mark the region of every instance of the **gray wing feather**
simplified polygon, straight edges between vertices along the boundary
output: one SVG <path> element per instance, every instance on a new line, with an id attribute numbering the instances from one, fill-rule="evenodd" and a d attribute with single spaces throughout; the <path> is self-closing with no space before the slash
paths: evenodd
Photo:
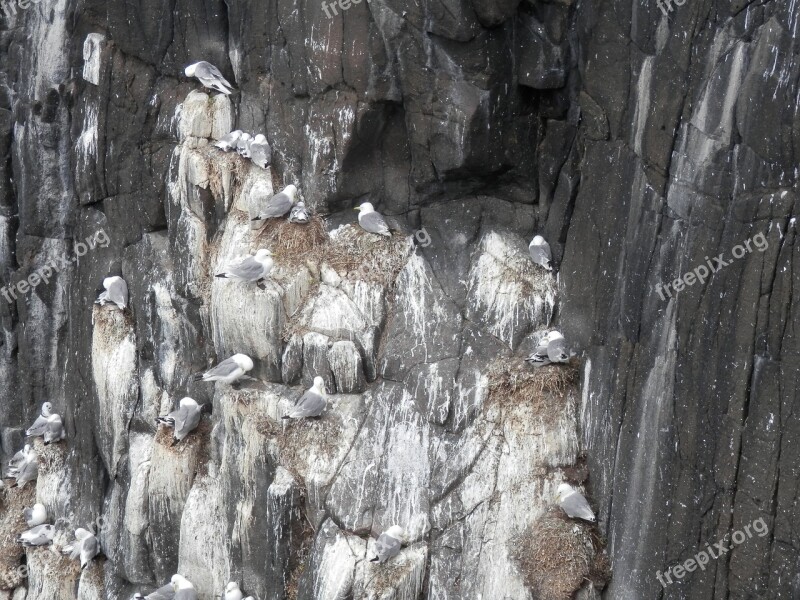
<path id="1" fill-rule="evenodd" d="M 250 147 L 251 161 L 262 168 L 266 168 L 271 163 L 271 150 L 268 144 L 260 144 L 253 143 Z"/>
<path id="2" fill-rule="evenodd" d="M 322 396 L 310 391 L 306 391 L 300 398 L 292 409 L 288 415 L 292 418 L 296 418 L 315 417 L 321 415 L 326 406 L 326 401 Z"/>
<path id="3" fill-rule="evenodd" d="M 561 503 L 561 506 L 568 516 L 591 520 L 595 519 L 593 511 L 582 494 L 576 492 L 565 497 Z"/>
<path id="4" fill-rule="evenodd" d="M 262 277 L 263 265 L 250 256 L 237 264 L 229 265 L 223 272 L 236 278 L 248 281 L 255 281 Z"/>
<path id="5" fill-rule="evenodd" d="M 378 555 L 379 562 L 383 563 L 394 556 L 398 555 L 400 553 L 401 545 L 400 541 L 384 533 L 382 533 L 376 542 L 376 551 Z"/>
<path id="6" fill-rule="evenodd" d="M 83 563 L 87 562 L 99 554 L 99 547 L 97 538 L 92 535 L 82 541 L 80 555 L 82 564 Z"/>
<path id="7" fill-rule="evenodd" d="M 32 516 L 33 510 L 32 508 L 25 508 L 23 511 L 24 520 L 27 521 L 25 522 L 30 521 Z"/>
<path id="8" fill-rule="evenodd" d="M 201 411 L 192 407 L 182 407 L 180 411 L 180 417 L 175 419 L 174 435 L 176 439 L 181 440 L 185 438 L 188 434 L 196 428 L 199 423 L 201 416 Z"/>
<path id="9" fill-rule="evenodd" d="M 237 370 L 239 366 L 231 357 L 223 361 L 218 365 L 207 371 L 204 375 L 205 378 L 212 377 L 225 377 L 229 376 Z"/>
<path id="10" fill-rule="evenodd" d="M 359 221 L 360 225 L 368 232 L 387 236 L 391 235 L 387 224 L 382 216 L 376 212 L 372 212 L 364 215 Z"/>
<path id="11" fill-rule="evenodd" d="M 174 600 L 197 600 L 197 594 L 195 590 L 180 590 L 174 595 Z"/>
<path id="12" fill-rule="evenodd" d="M 26 462 L 21 466 L 20 471 L 17 477 L 17 485 L 20 487 L 24 486 L 26 482 L 36 479 L 38 475 L 38 461 L 29 461 L 31 462 Z"/>
<path id="13" fill-rule="evenodd" d="M 200 78 L 215 79 L 222 83 L 229 88 L 233 87 L 224 77 L 218 68 L 214 65 L 205 61 L 202 61 L 197 65 L 195 75 Z"/>
<path id="14" fill-rule="evenodd" d="M 549 343 L 547 347 L 547 355 L 550 361 L 555 362 L 565 362 L 570 358 L 565 347 L 565 341 L 562 337 Z"/>
<path id="15" fill-rule="evenodd" d="M 124 280 L 120 280 L 114 282 L 107 291 L 106 298 L 109 301 L 114 303 L 118 306 L 122 306 L 123 307 L 127 305 L 128 295 L 127 285 Z"/>
<path id="16" fill-rule="evenodd" d="M 45 434 L 46 441 L 58 441 L 64 438 L 63 428 L 63 422 L 60 420 L 55 420 L 48 423 L 47 430 Z"/>
<path id="17" fill-rule="evenodd" d="M 46 430 L 48 422 L 46 417 L 40 415 L 26 432 L 26 436 L 35 437 L 43 435 Z"/>
<path id="18" fill-rule="evenodd" d="M 146 600 L 173 600 L 175 596 L 175 592 L 171 584 L 167 584 L 146 596 Z"/>
<path id="19" fill-rule="evenodd" d="M 549 245 L 542 246 L 536 245 L 529 247 L 529 252 L 532 259 L 535 263 L 549 269 L 552 258 Z"/>
<path id="20" fill-rule="evenodd" d="M 279 217 L 285 215 L 290 210 L 293 205 L 292 201 L 288 195 L 282 192 L 270 198 L 262 211 L 260 211 L 259 216 L 262 219 Z"/>

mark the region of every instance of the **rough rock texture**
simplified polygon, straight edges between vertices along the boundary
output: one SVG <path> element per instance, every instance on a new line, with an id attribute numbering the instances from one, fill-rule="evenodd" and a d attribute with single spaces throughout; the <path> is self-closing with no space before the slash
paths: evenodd
<path id="1" fill-rule="evenodd" d="M 798 2 L 688 1 L 664 14 L 657 2 L 502 0 L 373 0 L 334 10 L 315 1 L 43 0 L 2 18 L 0 40 L 0 284 L 9 287 L 52 264 L 47 280 L 0 303 L 0 459 L 4 465 L 46 399 L 63 416 L 68 439 L 49 452 L 35 494 L 57 520 L 60 545 L 75 527 L 96 524 L 105 556 L 83 572 L 47 549 L 27 551 L 28 579 L 3 585 L 0 599 L 123 598 L 158 586 L 177 570 L 194 581 L 203 600 L 219 593 L 231 578 L 259 600 L 369 598 L 457 600 L 533 598 L 511 552 L 515 539 L 551 506 L 554 487 L 585 452 L 589 495 L 597 509 L 614 573 L 608 586 L 587 581 L 578 598 L 795 598 L 800 592 L 800 514 L 797 510 L 800 381 L 798 215 L 800 146 Z M 273 279 L 261 288 L 213 279 L 221 265 L 262 245 L 249 220 L 276 186 L 292 183 L 335 235 L 308 256 L 279 255 Z M 525 401 L 509 405 L 489 401 L 492 365 L 530 352 L 534 332 L 557 324 L 582 356 L 582 379 L 554 420 L 543 418 Z M 358 265 L 341 256 L 342 239 L 359 241 L 352 206 L 366 200 L 424 236 L 362 241 Z M 770 530 L 662 590 L 655 575 L 760 518 Z M 174 449 L 153 421 L 186 394 L 210 405 L 199 429 Z M 273 170 L 264 171 L 208 143 L 233 128 L 265 133 L 273 149 Z M 191 381 L 191 375 L 236 352 L 252 355 L 257 365 L 241 390 Z M 285 423 L 280 418 L 316 374 L 324 378 L 332 400 L 321 420 Z M 724 252 L 724 260 L 759 233 L 765 240 L 703 281 L 667 295 L 656 289 Z M 409 532 L 408 546 L 383 569 L 368 562 L 376 534 L 396 522 Z M 215 63 L 239 91 L 228 98 L 183 77 L 183 66 L 200 59 Z M 123 275 L 130 289 L 130 310 L 92 307 L 97 287 L 109 273 Z M 531 266 L 525 244 L 537 232 L 549 239 L 559 279 Z M 1 570 L 14 569 L 20 556 L 12 551 Z"/>

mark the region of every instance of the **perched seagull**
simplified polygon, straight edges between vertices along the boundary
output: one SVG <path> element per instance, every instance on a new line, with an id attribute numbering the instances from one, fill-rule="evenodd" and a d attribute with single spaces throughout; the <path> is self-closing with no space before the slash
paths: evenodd
<path id="1" fill-rule="evenodd" d="M 29 450 L 26 454 L 24 460 L 20 465 L 14 475 L 17 481 L 10 487 L 24 487 L 27 482 L 36 480 L 38 476 L 38 454 L 33 450 Z"/>
<path id="2" fill-rule="evenodd" d="M 249 158 L 249 146 L 252 140 L 250 134 L 246 133 L 242 133 L 237 142 L 236 146 L 236 150 L 239 155 Z"/>
<path id="3" fill-rule="evenodd" d="M 162 424 L 173 428 L 173 445 L 182 440 L 192 431 L 198 426 L 202 415 L 203 405 L 199 405 L 195 400 L 189 397 L 184 397 L 180 401 L 178 410 L 171 412 L 166 416 L 157 418 L 157 421 Z"/>
<path id="4" fill-rule="evenodd" d="M 266 249 L 259 249 L 256 253 L 255 257 L 249 255 L 243 259 L 234 262 L 229 264 L 224 268 L 223 272 L 216 275 L 217 278 L 225 278 L 237 281 L 252 283 L 257 282 L 262 279 L 266 279 L 273 267 L 274 262 L 270 250 Z"/>
<path id="5" fill-rule="evenodd" d="M 173 600 L 175 596 L 175 592 L 171 583 L 168 584 L 145 596 L 140 593 L 134 594 L 134 600 Z"/>
<path id="6" fill-rule="evenodd" d="M 292 208 L 289 217 L 288 221 L 291 223 L 295 223 L 304 224 L 309 222 L 310 217 L 305 205 L 303 201 L 298 201 Z"/>
<path id="7" fill-rule="evenodd" d="M 253 361 L 247 355 L 241 354 L 235 354 L 211 369 L 202 374 L 195 375 L 195 380 L 210 381 L 218 381 L 229 384 L 233 383 L 244 376 L 248 372 L 253 369 L 254 365 Z"/>
<path id="8" fill-rule="evenodd" d="M 188 77 L 195 77 L 207 88 L 213 89 L 227 95 L 231 94 L 233 87 L 222 75 L 218 68 L 204 60 L 190 65 L 185 68 L 185 75 Z"/>
<path id="9" fill-rule="evenodd" d="M 26 546 L 40 546 L 48 544 L 52 542 L 55 533 L 55 529 L 54 525 L 48 524 L 43 524 L 32 528 L 24 532 L 18 536 L 16 541 Z"/>
<path id="10" fill-rule="evenodd" d="M 23 511 L 23 515 L 28 527 L 35 527 L 39 525 L 44 524 L 47 519 L 47 514 L 44 505 L 40 503 L 35 503 L 32 508 L 25 508 Z"/>
<path id="11" fill-rule="evenodd" d="M 570 518 L 578 518 L 595 523 L 596 518 L 590 506 L 584 496 L 567 483 L 563 483 L 558 486 L 556 498 L 560 506 Z"/>
<path id="12" fill-rule="evenodd" d="M 237 144 L 243 133 L 241 130 L 234 130 L 215 142 L 214 146 L 226 152 L 229 152 L 237 148 Z"/>
<path id="13" fill-rule="evenodd" d="M 291 184 L 284 188 L 281 192 L 273 196 L 266 204 L 257 217 L 251 220 L 258 220 L 281 217 L 291 210 L 296 201 L 295 196 L 298 188 Z"/>
<path id="14" fill-rule="evenodd" d="M 41 413 L 30 427 L 26 431 L 26 436 L 31 437 L 36 437 L 43 436 L 47 429 L 48 419 L 52 413 L 52 404 L 49 402 L 44 402 L 41 408 Z"/>
<path id="15" fill-rule="evenodd" d="M 128 291 L 126 282 L 120 276 L 113 276 L 103 279 L 103 287 L 107 290 L 100 294 L 96 302 L 102 306 L 108 303 L 114 303 L 119 309 L 124 310 L 126 307 L 128 299 Z"/>
<path id="16" fill-rule="evenodd" d="M 53 414 L 48 418 L 47 429 L 44 434 L 44 444 L 48 445 L 62 440 L 66 437 L 65 434 L 61 417 L 57 414 Z"/>
<path id="17" fill-rule="evenodd" d="M 569 361 L 570 355 L 566 349 L 566 343 L 562 334 L 557 331 L 551 331 L 538 342 L 536 350 L 526 360 L 534 363 L 534 366 L 544 366 L 553 363 L 565 363 Z"/>
<path id="18" fill-rule="evenodd" d="M 193 585 L 186 579 L 178 574 L 172 576 L 171 581 L 172 587 L 175 592 L 174 600 L 197 600 L 197 593 Z"/>
<path id="19" fill-rule="evenodd" d="M 529 252 L 533 262 L 540 265 L 549 271 L 552 270 L 551 262 L 552 258 L 550 246 L 541 235 L 536 235 L 529 244 Z"/>
<path id="20" fill-rule="evenodd" d="M 323 378 L 318 376 L 314 378 L 312 387 L 305 392 L 298 400 L 289 412 L 289 414 L 282 417 L 284 419 L 297 419 L 309 417 L 319 417 L 327 406 L 326 397 L 327 395 Z"/>
<path id="21" fill-rule="evenodd" d="M 264 169 L 271 163 L 271 150 L 266 138 L 262 133 L 255 136 L 255 137 L 249 147 L 250 157 L 253 163 Z"/>
<path id="22" fill-rule="evenodd" d="M 373 204 L 366 202 L 353 209 L 359 211 L 358 221 L 360 226 L 366 231 L 372 233 L 384 236 L 391 237 L 388 226 L 382 215 L 374 211 Z"/>
<path id="23" fill-rule="evenodd" d="M 11 459 L 7 465 L 12 469 L 18 471 L 20 467 L 25 461 L 26 457 L 31 450 L 31 446 L 27 443 L 23 448 L 23 449 L 17 452 Z"/>
<path id="24" fill-rule="evenodd" d="M 99 554 L 100 550 L 98 541 L 94 534 L 82 528 L 75 529 L 75 539 L 70 545 L 63 547 L 62 553 L 70 555 L 70 559 L 80 559 L 81 569 L 85 568 L 90 561 Z"/>
<path id="25" fill-rule="evenodd" d="M 391 558 L 399 554 L 401 549 L 401 546 L 405 539 L 405 532 L 401 527 L 394 525 L 380 535 L 375 544 L 376 557 L 371 559 L 371 562 L 375 562 L 384 563 Z"/>
<path id="26" fill-rule="evenodd" d="M 243 600 L 243 594 L 240 589 L 238 583 L 234 582 L 229 582 L 226 587 L 223 597 L 224 600 Z"/>

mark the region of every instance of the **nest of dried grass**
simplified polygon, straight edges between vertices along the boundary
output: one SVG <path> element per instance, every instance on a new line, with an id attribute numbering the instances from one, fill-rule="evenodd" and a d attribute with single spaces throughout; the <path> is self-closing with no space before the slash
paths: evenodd
<path id="1" fill-rule="evenodd" d="M 567 518 L 560 510 L 554 509 L 541 516 L 515 541 L 512 557 L 519 566 L 526 584 L 534 593 L 535 597 L 544 600 L 570 600 L 586 580 L 591 580 L 599 590 L 603 588 L 610 577 L 609 562 L 603 550 L 604 544 L 592 525 Z"/>
<path id="2" fill-rule="evenodd" d="M 543 418 L 546 423 L 554 423 L 562 416 L 567 404 L 574 395 L 570 393 L 576 389 L 580 379 L 579 361 L 575 358 L 566 364 L 550 365 L 534 368 L 520 359 L 510 359 L 504 358 L 495 362 L 489 369 L 489 404 L 506 405 L 532 405 L 535 413 Z"/>
<path id="3" fill-rule="evenodd" d="M 173 446 L 173 429 L 159 424 L 154 440 L 158 444 L 164 447 L 170 453 L 178 455 L 189 453 L 195 453 L 196 475 L 201 476 L 207 474 L 207 469 L 210 458 L 210 439 L 212 426 L 209 418 L 204 415 L 196 429 L 185 438 Z"/>
<path id="4" fill-rule="evenodd" d="M 339 229 L 326 246 L 323 260 L 341 276 L 391 286 L 410 255 L 411 247 L 408 237 L 396 234 L 389 238 L 369 233 L 357 226 L 348 225 Z"/>
<path id="5" fill-rule="evenodd" d="M 310 262 L 316 263 L 320 262 L 328 237 L 323 219 L 315 213 L 306 224 L 292 223 L 285 219 L 269 219 L 254 235 L 254 242 L 259 248 L 264 247 L 269 248 L 274 256 L 276 264 L 291 266 L 301 265 Z"/>
<path id="6" fill-rule="evenodd" d="M 24 573 L 20 568 L 24 554 L 24 548 L 15 542 L 16 537 L 27 528 L 22 512 L 24 508 L 30 507 L 35 503 L 36 491 L 36 482 L 30 482 L 23 488 L 5 489 L 0 492 L 0 542 L 0 589 L 10 590 L 21 584 L 24 579 Z M 12 485 L 11 480 L 5 480 L 6 486 Z"/>

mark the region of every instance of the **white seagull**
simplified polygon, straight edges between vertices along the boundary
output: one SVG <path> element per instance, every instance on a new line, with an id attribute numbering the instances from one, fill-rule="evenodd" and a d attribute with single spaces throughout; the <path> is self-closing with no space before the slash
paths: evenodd
<path id="1" fill-rule="evenodd" d="M 243 594 L 240 589 L 238 583 L 234 582 L 229 582 L 225 588 L 224 597 L 223 595 L 224 600 L 243 600 Z"/>
<path id="2" fill-rule="evenodd" d="M 65 434 L 61 417 L 57 414 L 52 414 L 48 419 L 47 428 L 44 434 L 44 444 L 47 445 L 63 440 L 66 436 Z"/>
<path id="3" fill-rule="evenodd" d="M 561 333 L 555 330 L 550 332 L 538 342 L 536 350 L 526 360 L 534 363 L 534 366 L 544 366 L 553 363 L 564 363 L 568 362 L 571 356 L 567 351 L 565 339 Z"/>
<path id="4" fill-rule="evenodd" d="M 94 534 L 82 528 L 75 529 L 75 540 L 69 545 L 64 547 L 62 552 L 69 555 L 71 560 L 80 559 L 81 569 L 85 568 L 91 560 L 100 553 L 99 543 Z"/>
<path id="5" fill-rule="evenodd" d="M 243 133 L 241 130 L 235 130 L 225 135 L 214 143 L 214 146 L 226 152 L 229 152 L 235 149 L 239 140 Z"/>
<path id="6" fill-rule="evenodd" d="M 17 538 L 16 542 L 22 544 L 25 546 L 40 546 L 48 544 L 52 542 L 55 533 L 55 529 L 54 525 L 48 524 L 41 524 L 20 534 Z"/>
<path id="7" fill-rule="evenodd" d="M 359 211 L 358 220 L 359 224 L 365 231 L 384 236 L 391 237 L 391 233 L 386 222 L 381 214 L 375 211 L 373 205 L 368 201 L 353 209 Z"/>
<path id="8" fill-rule="evenodd" d="M 248 158 L 249 156 L 249 151 L 248 149 L 252 139 L 249 133 L 242 133 L 237 142 L 236 146 L 236 150 L 239 155 Z"/>
<path id="9" fill-rule="evenodd" d="M 288 213 L 296 201 L 297 188 L 291 184 L 284 188 L 281 192 L 273 196 L 266 204 L 260 212 L 258 216 L 252 219 L 253 221 L 258 220 L 281 217 Z"/>
<path id="10" fill-rule="evenodd" d="M 551 262 L 552 258 L 550 246 L 541 235 L 536 235 L 529 244 L 529 252 L 533 262 L 543 267 L 549 271 L 552 270 Z"/>
<path id="11" fill-rule="evenodd" d="M 128 300 L 128 290 L 126 282 L 120 276 L 114 276 L 103 279 L 103 287 L 107 290 L 100 294 L 96 302 L 102 306 L 108 303 L 112 303 L 122 310 L 126 308 Z"/>
<path id="12" fill-rule="evenodd" d="M 23 511 L 23 515 L 28 527 L 34 527 L 45 523 L 47 519 L 47 513 L 43 504 L 39 503 L 35 503 L 32 508 L 25 508 Z"/>
<path id="13" fill-rule="evenodd" d="M 248 149 L 252 162 L 263 169 L 265 169 L 271 163 L 271 150 L 266 138 L 263 134 L 258 134 L 252 141 Z"/>
<path id="14" fill-rule="evenodd" d="M 570 518 L 577 518 L 592 522 L 597 520 L 590 506 L 584 496 L 567 483 L 563 483 L 558 486 L 556 497 L 559 505 Z"/>
<path id="15" fill-rule="evenodd" d="M 173 428 L 173 445 L 182 440 L 192 431 L 197 427 L 201 419 L 203 406 L 198 404 L 195 400 L 189 397 L 184 397 L 180 401 L 178 410 L 171 412 L 166 416 L 157 418 L 157 421 L 162 424 Z"/>
<path id="16" fill-rule="evenodd" d="M 320 416 L 325 409 L 327 404 L 326 400 L 327 394 L 324 381 L 322 377 L 318 376 L 314 378 L 312 387 L 307 390 L 298 400 L 289 412 L 289 414 L 282 417 L 284 419 L 296 419 Z"/>
<path id="17" fill-rule="evenodd" d="M 298 201 L 292 208 L 288 220 L 291 224 L 292 223 L 304 224 L 309 222 L 310 218 L 309 213 L 303 201 Z"/>
<path id="18" fill-rule="evenodd" d="M 42 405 L 40 414 L 31 426 L 31 427 L 26 430 L 26 436 L 31 437 L 36 437 L 43 436 L 47 429 L 48 419 L 52 413 L 52 404 L 49 402 L 44 402 Z"/>
<path id="19" fill-rule="evenodd" d="M 34 450 L 30 449 L 25 455 L 24 459 L 17 469 L 16 468 L 13 475 L 16 479 L 16 482 L 10 487 L 24 487 L 27 482 L 36 480 L 38 476 L 38 455 Z"/>
<path id="20" fill-rule="evenodd" d="M 195 77 L 207 88 L 213 89 L 227 95 L 231 94 L 233 90 L 233 86 L 225 79 L 217 67 L 205 61 L 201 61 L 190 65 L 185 68 L 185 75 L 188 77 Z"/>
<path id="21" fill-rule="evenodd" d="M 182 576 L 178 574 L 174 574 L 171 579 L 171 584 L 175 593 L 174 600 L 197 600 L 197 593 L 192 583 Z"/>
<path id="22" fill-rule="evenodd" d="M 253 369 L 254 364 L 251 358 L 246 355 L 237 353 L 206 372 L 195 376 L 195 380 L 210 381 L 219 381 L 224 383 L 231 384 L 243 377 L 248 372 Z"/>
<path id="23" fill-rule="evenodd" d="M 235 281 L 251 283 L 257 282 L 262 279 L 266 279 L 273 267 L 274 263 L 270 250 L 266 249 L 259 249 L 254 257 L 249 255 L 244 258 L 228 264 L 221 273 L 216 275 L 217 278 L 224 278 L 231 279 Z"/>
<path id="24" fill-rule="evenodd" d="M 376 557 L 372 558 L 370 562 L 375 562 L 384 563 L 400 553 L 401 547 L 405 540 L 405 532 L 400 526 L 394 525 L 380 535 L 376 541 L 375 546 Z"/>

